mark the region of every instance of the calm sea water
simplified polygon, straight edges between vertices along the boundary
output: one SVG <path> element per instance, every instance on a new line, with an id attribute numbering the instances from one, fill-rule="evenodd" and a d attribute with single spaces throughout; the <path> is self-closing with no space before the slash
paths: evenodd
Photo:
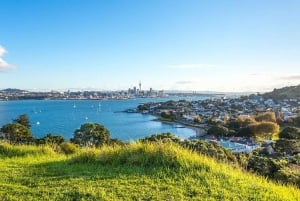
<path id="1" fill-rule="evenodd" d="M 127 141 L 131 140 L 135 140 L 155 133 L 170 132 L 183 138 L 187 138 L 195 135 L 195 131 L 188 128 L 179 128 L 175 125 L 163 123 L 157 121 L 153 121 L 154 117 L 150 115 L 144 115 L 136 113 L 128 113 L 120 112 L 127 109 L 136 108 L 140 103 L 166 101 L 171 99 L 174 100 L 184 99 L 181 97 L 170 97 L 166 98 L 156 98 L 120 100 L 78 100 L 74 101 L 58 100 L 45 100 L 15 101 L 4 101 L 0 102 L 0 126 L 10 122 L 20 114 L 27 114 L 29 117 L 32 125 L 31 129 L 35 137 L 42 137 L 49 133 L 58 134 L 62 135 L 67 139 L 71 138 L 75 130 L 83 124 L 87 122 L 95 122 L 103 125 L 110 130 L 111 137 Z M 184 98 L 190 100 L 201 100 L 209 98 L 208 96 L 200 96 L 198 97 Z"/>

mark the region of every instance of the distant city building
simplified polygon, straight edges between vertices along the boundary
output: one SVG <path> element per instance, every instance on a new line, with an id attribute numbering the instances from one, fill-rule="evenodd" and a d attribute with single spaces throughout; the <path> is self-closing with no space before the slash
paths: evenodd
<path id="1" fill-rule="evenodd" d="M 139 85 L 139 91 L 141 92 L 142 91 L 141 86 L 142 85 L 140 80 Z"/>

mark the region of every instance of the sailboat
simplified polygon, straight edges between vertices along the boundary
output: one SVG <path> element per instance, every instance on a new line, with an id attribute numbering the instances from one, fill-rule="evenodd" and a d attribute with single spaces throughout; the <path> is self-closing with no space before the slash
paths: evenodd
<path id="1" fill-rule="evenodd" d="M 101 110 L 101 103 L 99 101 L 98 105 L 98 109 L 97 109 L 99 113 Z"/>

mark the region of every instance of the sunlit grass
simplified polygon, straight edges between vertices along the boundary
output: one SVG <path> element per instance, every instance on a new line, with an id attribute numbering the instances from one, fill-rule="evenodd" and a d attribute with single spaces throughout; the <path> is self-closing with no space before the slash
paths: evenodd
<path id="1" fill-rule="evenodd" d="M 217 162 L 210 158 L 195 153 L 173 144 L 158 144 L 133 143 L 126 146 L 106 146 L 100 149 L 84 148 L 71 155 L 67 155 L 55 152 L 49 147 L 23 146 L 14 146 L 6 144 L 0 144 L 0 200 L 234 200 L 300 200 L 300 190 L 292 186 L 286 186 L 268 181 L 262 177 L 256 176 L 225 164 Z"/>

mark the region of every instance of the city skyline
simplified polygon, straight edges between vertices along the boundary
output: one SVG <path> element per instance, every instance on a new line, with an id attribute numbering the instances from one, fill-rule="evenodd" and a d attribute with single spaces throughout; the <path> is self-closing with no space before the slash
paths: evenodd
<path id="1" fill-rule="evenodd" d="M 11 88 L 42 91 L 53 90 L 124 90 L 137 86 L 142 81 L 143 89 L 201 91 L 236 92 L 270 91 L 274 88 L 300 84 L 300 42 L 299 38 L 300 30 L 298 24 L 300 17 L 298 10 L 300 2 L 291 0 L 285 1 L 268 0 L 264 1 L 195 1 L 167 0 L 137 1 L 133 0 L 123 1 L 85 1 L 47 0 L 43 1 L 33 0 L 27 1 L 1 0 L 0 58 L 0 89 Z"/>

